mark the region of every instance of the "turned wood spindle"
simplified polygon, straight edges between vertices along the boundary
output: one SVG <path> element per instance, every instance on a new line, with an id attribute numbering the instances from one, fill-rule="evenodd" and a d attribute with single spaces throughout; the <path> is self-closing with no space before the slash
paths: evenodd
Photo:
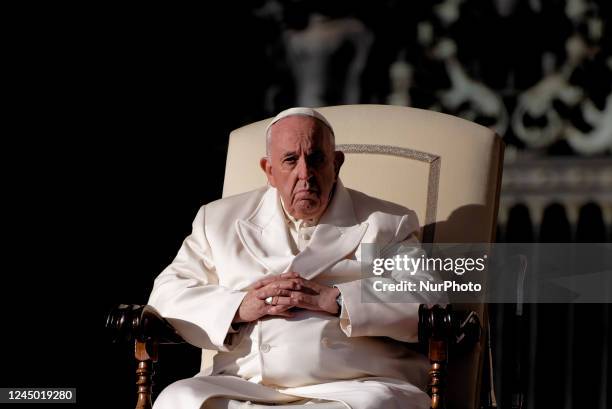
<path id="1" fill-rule="evenodd" d="M 431 409 L 443 409 L 446 407 L 444 396 L 447 353 L 447 343 L 443 340 L 438 340 L 430 339 L 429 346 L 429 357 L 431 364 L 431 369 L 429 372 L 429 380 L 428 391 L 431 398 Z"/>
<path id="2" fill-rule="evenodd" d="M 138 388 L 136 409 L 152 409 L 152 388 L 153 362 L 157 362 L 157 343 L 151 342 L 144 342 L 136 340 L 135 345 L 135 357 L 138 362 L 136 371 L 137 379 L 136 383 Z"/>

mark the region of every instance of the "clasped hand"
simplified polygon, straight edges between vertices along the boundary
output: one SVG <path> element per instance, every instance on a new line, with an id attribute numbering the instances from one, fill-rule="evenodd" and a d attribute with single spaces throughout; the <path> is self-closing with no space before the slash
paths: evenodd
<path id="1" fill-rule="evenodd" d="M 316 311 L 321 311 L 336 315 L 339 309 L 336 299 L 340 293 L 337 288 L 322 285 L 310 280 L 300 277 L 298 273 L 290 272 L 278 275 L 267 277 L 256 282 L 250 286 L 234 318 L 234 323 L 255 321 L 267 315 L 287 317 L 293 317 L 291 309 L 295 307 Z M 272 297 L 272 303 L 268 304 L 264 302 L 267 297 Z"/>

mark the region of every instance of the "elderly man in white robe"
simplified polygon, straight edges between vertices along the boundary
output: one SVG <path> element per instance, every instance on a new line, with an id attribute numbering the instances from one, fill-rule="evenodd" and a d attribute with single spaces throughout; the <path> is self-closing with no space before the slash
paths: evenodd
<path id="1" fill-rule="evenodd" d="M 361 243 L 375 243 L 385 251 L 408 243 L 418 257 L 417 233 L 419 226 L 415 212 L 344 187 L 338 176 L 345 156 L 336 150 L 332 126 L 318 111 L 307 108 L 292 108 L 277 115 L 267 128 L 267 155 L 259 162 L 268 179 L 268 186 L 213 202 L 201 207 L 195 218 L 191 235 L 187 237 L 174 261 L 156 278 L 149 303 L 158 309 L 187 341 L 201 348 L 219 351 L 211 368 L 191 378 L 175 382 L 163 390 L 155 402 L 154 409 L 192 409 L 227 406 L 227 398 L 257 404 L 288 405 L 307 402 L 333 402 L 332 406 L 358 409 L 429 408 L 430 401 L 425 391 L 428 367 L 426 358 L 412 350 L 406 343 L 417 342 L 418 304 L 429 300 L 421 298 L 403 303 L 362 302 Z M 408 280 L 429 279 L 424 271 L 404 278 Z"/>

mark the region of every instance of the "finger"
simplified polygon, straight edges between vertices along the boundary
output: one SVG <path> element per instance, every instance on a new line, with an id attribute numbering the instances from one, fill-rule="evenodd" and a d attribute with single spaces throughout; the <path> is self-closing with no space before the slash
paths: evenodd
<path id="1" fill-rule="evenodd" d="M 293 292 L 290 297 L 292 301 L 290 301 L 293 305 L 297 307 L 311 310 L 318 311 L 322 310 L 318 304 L 318 296 L 314 296 L 306 294 L 299 292 Z"/>
<path id="2" fill-rule="evenodd" d="M 267 285 L 268 287 L 285 289 L 294 290 L 301 290 L 302 288 L 301 279 L 285 279 L 283 280 L 279 280 L 275 282 L 271 283 Z"/>
<path id="3" fill-rule="evenodd" d="M 268 283 L 262 286 L 258 286 L 258 288 L 251 288 L 254 290 L 260 290 L 267 287 L 272 288 L 277 288 L 295 290 L 299 290 L 303 289 L 301 283 L 303 279 L 296 278 L 292 279 L 278 279 Z"/>
<path id="4" fill-rule="evenodd" d="M 319 294 L 322 290 L 323 286 L 313 281 L 305 279 L 300 279 L 299 282 L 301 286 L 305 289 L 309 290 L 313 293 L 315 294 Z"/>
<path id="5" fill-rule="evenodd" d="M 267 316 L 268 315 L 283 315 L 292 314 L 288 312 L 289 309 L 293 307 L 294 306 L 288 305 L 277 305 L 275 306 L 269 306 L 266 311 Z"/>
<path id="6" fill-rule="evenodd" d="M 299 274 L 294 272 L 290 272 L 288 273 L 283 273 L 279 275 L 272 275 L 261 279 L 252 284 L 249 288 L 257 289 L 270 284 L 276 281 L 290 279 L 294 279 L 299 278 Z"/>
<path id="7" fill-rule="evenodd" d="M 295 302 L 293 297 L 289 294 L 286 296 L 282 296 L 274 297 L 272 301 L 272 305 L 277 306 L 286 306 L 289 308 L 295 306 Z"/>
<path id="8" fill-rule="evenodd" d="M 281 296 L 288 297 L 291 295 L 291 291 L 286 289 L 269 287 L 265 287 L 256 291 L 255 290 L 255 295 L 258 299 L 263 300 L 269 297 Z"/>
<path id="9" fill-rule="evenodd" d="M 273 276 L 266 277 L 255 282 L 249 286 L 249 289 L 257 289 L 265 286 L 275 281 L 282 279 L 281 277 L 277 275 L 273 275 Z"/>
<path id="10" fill-rule="evenodd" d="M 294 278 L 298 278 L 300 277 L 299 273 L 295 272 L 286 272 L 288 273 L 283 273 L 279 276 L 286 279 Z"/>
<path id="11" fill-rule="evenodd" d="M 279 275 L 273 275 L 259 280 L 252 285 L 254 288 L 258 288 L 280 280 L 293 279 L 299 278 L 299 274 L 292 272 L 288 272 L 290 273 L 283 273 Z"/>

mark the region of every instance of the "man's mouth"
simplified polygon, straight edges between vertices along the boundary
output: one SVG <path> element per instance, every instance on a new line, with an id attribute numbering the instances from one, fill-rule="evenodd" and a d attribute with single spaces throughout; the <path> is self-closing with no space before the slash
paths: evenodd
<path id="1" fill-rule="evenodd" d="M 318 190 L 312 189 L 301 189 L 297 191 L 295 191 L 293 196 L 295 201 L 296 200 L 307 199 L 318 196 Z"/>

